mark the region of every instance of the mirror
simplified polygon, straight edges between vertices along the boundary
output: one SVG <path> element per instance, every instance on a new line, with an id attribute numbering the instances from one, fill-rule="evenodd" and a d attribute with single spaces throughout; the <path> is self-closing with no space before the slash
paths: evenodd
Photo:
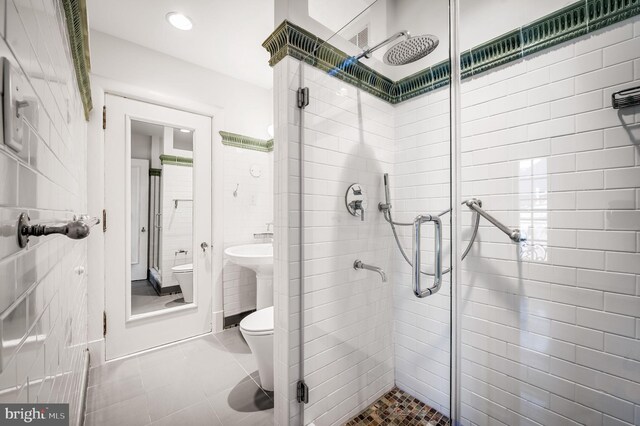
<path id="1" fill-rule="evenodd" d="M 131 278 L 131 316 L 184 306 L 194 301 L 193 259 L 193 133 L 192 129 L 171 127 L 135 120 L 131 120 L 131 127 Z"/>

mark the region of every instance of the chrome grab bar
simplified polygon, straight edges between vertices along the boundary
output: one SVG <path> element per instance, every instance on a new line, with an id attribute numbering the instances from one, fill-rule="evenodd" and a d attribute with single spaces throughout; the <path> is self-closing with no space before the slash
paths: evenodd
<path id="1" fill-rule="evenodd" d="M 466 206 L 480 215 L 495 226 L 509 237 L 512 241 L 517 242 L 522 242 L 527 240 L 525 233 L 516 228 L 512 229 L 508 227 L 503 224 L 497 219 L 491 215 L 481 208 L 481 204 L 475 199 L 471 199 L 464 202 Z"/>
<path id="2" fill-rule="evenodd" d="M 440 217 L 427 214 L 417 216 L 413 223 L 414 231 L 412 261 L 412 282 L 414 294 L 419 298 L 423 298 L 432 295 L 439 291 L 442 283 L 442 225 Z M 422 290 L 421 285 L 421 225 L 426 222 L 433 222 L 435 231 L 434 244 L 434 281 L 432 286 L 426 289 Z"/>

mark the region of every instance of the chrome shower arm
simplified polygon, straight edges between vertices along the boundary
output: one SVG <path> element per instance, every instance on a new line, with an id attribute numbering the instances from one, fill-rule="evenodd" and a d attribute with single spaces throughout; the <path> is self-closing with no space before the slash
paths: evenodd
<path id="1" fill-rule="evenodd" d="M 364 57 L 368 59 L 370 58 L 372 53 L 382 47 L 399 38 L 403 36 L 408 39 L 410 36 L 409 30 L 403 30 L 394 34 L 380 43 L 372 47 L 365 50 L 360 54 L 355 57 L 356 61 Z"/>

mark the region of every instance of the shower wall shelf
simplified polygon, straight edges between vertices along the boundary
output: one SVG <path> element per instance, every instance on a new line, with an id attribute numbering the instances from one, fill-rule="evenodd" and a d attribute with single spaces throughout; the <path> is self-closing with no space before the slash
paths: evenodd
<path id="1" fill-rule="evenodd" d="M 626 108 L 640 105 L 640 86 L 635 87 L 616 92 L 612 94 L 612 107 L 615 109 L 622 109 Z"/>

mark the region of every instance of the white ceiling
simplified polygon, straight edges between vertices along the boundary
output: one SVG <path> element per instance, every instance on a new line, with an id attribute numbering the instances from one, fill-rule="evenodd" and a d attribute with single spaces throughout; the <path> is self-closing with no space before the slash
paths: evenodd
<path id="1" fill-rule="evenodd" d="M 274 0 L 93 0 L 88 0 L 89 25 L 91 29 L 106 33 L 163 53 L 265 88 L 272 88 L 272 71 L 268 64 L 269 55 L 261 44 L 273 32 L 274 12 Z M 192 19 L 194 26 L 191 31 L 181 31 L 171 26 L 165 19 L 166 14 L 173 11 L 183 13 Z"/>

